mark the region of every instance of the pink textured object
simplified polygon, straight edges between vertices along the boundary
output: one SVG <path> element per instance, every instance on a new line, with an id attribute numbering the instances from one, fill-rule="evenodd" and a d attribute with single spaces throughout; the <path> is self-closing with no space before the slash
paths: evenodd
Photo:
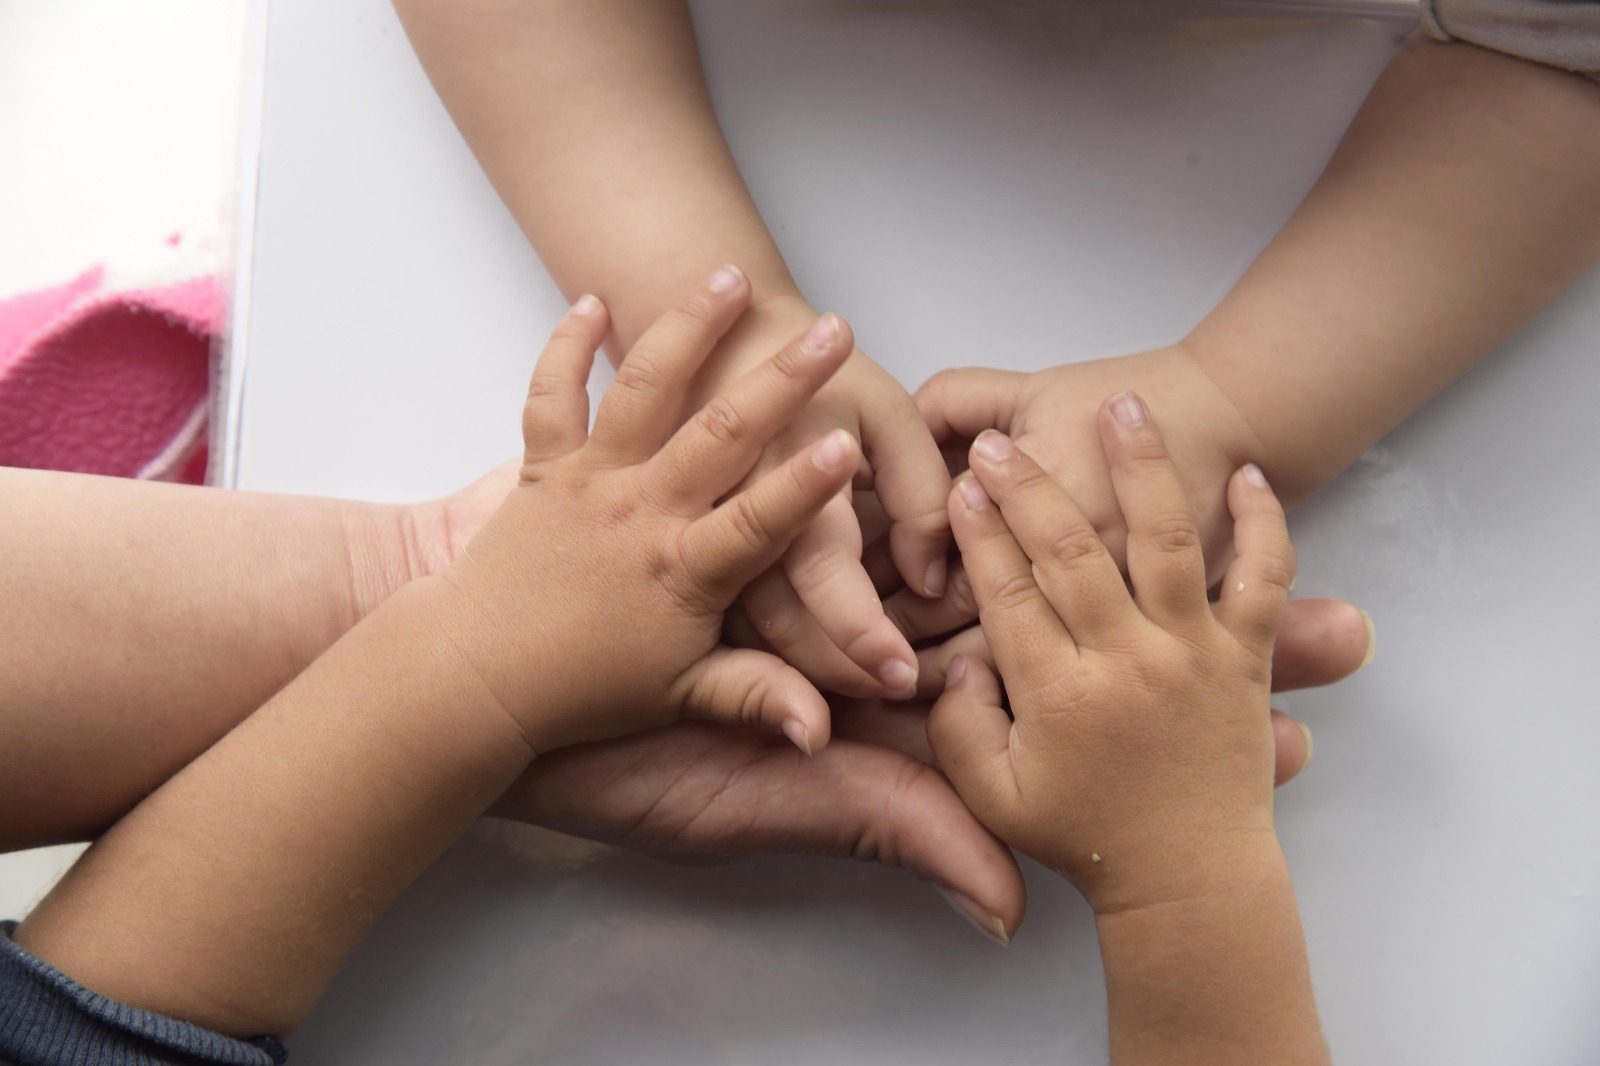
<path id="1" fill-rule="evenodd" d="M 225 320 L 216 279 L 208 275 L 170 284 L 120 291 L 105 291 L 105 269 L 96 267 L 65 285 L 0 301 L 0 465 L 201 483 L 204 479 L 211 347 Z"/>

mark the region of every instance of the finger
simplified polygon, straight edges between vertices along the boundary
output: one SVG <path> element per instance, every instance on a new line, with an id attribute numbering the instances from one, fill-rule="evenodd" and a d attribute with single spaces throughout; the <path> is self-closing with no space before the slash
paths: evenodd
<path id="1" fill-rule="evenodd" d="M 881 599 L 905 588 L 905 584 L 889 553 L 888 535 L 886 534 L 872 541 L 863 527 L 863 536 L 868 542 L 863 550 L 861 562 L 874 586 L 875 591 Z M 859 492 L 854 492 L 852 497 L 863 495 Z M 926 599 L 919 596 L 918 600 Z"/>
<path id="2" fill-rule="evenodd" d="M 890 521 L 890 552 L 908 587 L 929 598 L 941 595 L 945 588 L 950 540 L 947 501 L 951 481 L 942 456 L 913 402 L 896 387 L 894 400 L 863 412 L 861 427 L 863 449 L 874 470 L 873 486 Z"/>
<path id="3" fill-rule="evenodd" d="M 1295 554 L 1288 535 L 1283 509 L 1259 468 L 1250 463 L 1234 473 L 1227 487 L 1229 507 L 1234 519 L 1235 557 L 1223 578 L 1213 613 L 1225 628 L 1260 651 L 1270 653 L 1295 573 Z"/>
<path id="4" fill-rule="evenodd" d="M 860 532 L 848 503 L 842 496 L 832 500 L 795 541 L 783 560 L 783 569 L 801 601 L 829 639 L 851 660 L 881 683 L 885 696 L 907 699 L 916 688 L 915 657 L 909 643 L 888 618 L 861 561 Z"/>
<path id="5" fill-rule="evenodd" d="M 934 700 L 941 694 L 946 684 L 948 669 L 957 658 L 970 657 L 980 660 L 993 669 L 997 667 L 981 626 L 973 625 L 934 647 L 918 651 L 919 670 L 916 700 Z"/>
<path id="6" fill-rule="evenodd" d="M 683 551 L 693 576 L 724 610 L 746 585 L 775 563 L 849 481 L 858 453 L 857 441 L 843 430 L 834 430 L 692 524 L 683 532 Z"/>
<path id="7" fill-rule="evenodd" d="M 747 307 L 751 290 L 748 281 L 736 266 L 726 265 L 716 270 L 692 297 L 667 312 L 652 325 L 626 355 L 600 402 L 591 439 L 618 461 L 639 462 L 654 454 L 677 426 L 679 414 L 695 371 Z"/>
<path id="8" fill-rule="evenodd" d="M 821 750 L 830 740 L 830 718 L 825 698 L 795 669 L 769 653 L 719 646 L 689 669 L 679 680 L 673 699 L 683 715 L 780 732 L 807 756 Z"/>
<path id="9" fill-rule="evenodd" d="M 1038 583 L 1076 643 L 1090 644 L 1136 623 L 1137 613 L 1118 568 L 1095 529 L 1076 503 L 1037 463 L 1001 433 L 986 430 L 970 449 L 973 472 L 999 507 L 1005 521 L 1030 560 Z M 974 563 L 969 557 L 964 560 L 977 585 Z M 1002 657 L 1002 673 L 1008 670 Z"/>
<path id="10" fill-rule="evenodd" d="M 584 295 L 575 302 L 556 328 L 534 368 L 522 417 L 526 462 L 533 462 L 557 458 L 581 447 L 587 438 L 589 409 L 587 383 L 596 352 L 608 328 L 609 317 L 605 306 L 593 295 Z"/>
<path id="11" fill-rule="evenodd" d="M 986 826 L 998 827 L 1002 835 L 1018 800 L 1018 785 L 1013 771 L 1010 750 L 1012 723 L 1000 704 L 1000 688 L 995 674 L 983 663 L 961 658 L 951 665 L 949 684 L 929 714 L 928 736 L 939 766 L 968 806 Z"/>
<path id="12" fill-rule="evenodd" d="M 766 446 L 843 364 L 855 345 L 848 324 L 832 313 L 820 316 L 809 331 L 739 379 L 699 410 L 672 438 L 652 462 L 670 499 L 699 507 L 708 506 L 744 479 Z M 860 450 L 852 450 L 852 465 L 860 461 Z"/>
<path id="13" fill-rule="evenodd" d="M 1332 684 L 1369 665 L 1375 652 L 1375 632 L 1370 615 L 1346 601 L 1331 599 L 1291 599 L 1285 606 L 1273 647 L 1272 686 L 1274 691 L 1286 691 Z"/>
<path id="14" fill-rule="evenodd" d="M 985 368 L 961 368 L 942 371 L 932 376 L 916 393 L 914 399 L 933 440 L 941 445 L 956 441 L 970 441 L 985 429 L 996 429 L 1009 435 L 1024 385 L 1030 376 L 1026 373 Z"/>
<path id="15" fill-rule="evenodd" d="M 1000 511 L 975 476 L 960 478 L 951 494 L 952 525 L 978 605 L 981 622 L 1002 672 L 1011 680 L 1045 678 L 1060 667 L 1064 651 L 1074 648 L 1069 631 L 1035 580 L 1033 564 L 1017 542 Z"/>
<path id="16" fill-rule="evenodd" d="M 1305 725 L 1275 709 L 1270 712 L 1275 746 L 1274 787 L 1283 785 L 1297 776 L 1312 764 L 1313 746 L 1311 733 Z"/>
<path id="17" fill-rule="evenodd" d="M 971 584 L 964 568 L 958 560 L 953 567 L 943 595 L 937 599 L 928 599 L 903 589 L 884 601 L 885 613 L 911 644 L 950 633 L 967 626 L 978 618 L 978 610 Z"/>
<path id="18" fill-rule="evenodd" d="M 863 698 L 883 695 L 882 685 L 849 659 L 827 636 L 801 601 L 781 569 L 773 568 L 749 583 L 740 595 L 738 604 L 725 617 L 725 630 L 739 635 L 744 643 L 769 649 L 797 668 L 820 689 L 847 696 Z"/>
<path id="19" fill-rule="evenodd" d="M 1141 398 L 1133 392 L 1123 392 L 1109 398 L 1100 408 L 1098 424 L 1116 498 L 1127 524 L 1127 564 L 1136 604 L 1147 617 L 1166 629 L 1195 625 L 1208 618 L 1209 606 L 1203 551 L 1195 514 L 1160 431 Z"/>
<path id="20" fill-rule="evenodd" d="M 876 699 L 853 699 L 829 698 L 833 743 L 846 738 L 896 750 L 926 765 L 934 765 L 935 761 L 927 737 L 927 718 L 932 702 L 905 702 Z"/>

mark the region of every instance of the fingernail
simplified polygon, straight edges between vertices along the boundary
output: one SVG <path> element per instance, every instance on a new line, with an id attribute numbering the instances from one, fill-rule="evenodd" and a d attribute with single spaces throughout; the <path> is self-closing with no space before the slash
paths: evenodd
<path id="1" fill-rule="evenodd" d="M 839 334 L 838 318 L 830 312 L 822 315 L 815 321 L 806 334 L 804 341 L 807 347 L 818 350 L 826 348 L 836 340 Z"/>
<path id="2" fill-rule="evenodd" d="M 991 500 L 987 492 L 975 477 L 967 477 L 960 482 L 958 488 L 965 504 L 970 510 L 977 511 L 984 509 L 990 505 Z"/>
<path id="3" fill-rule="evenodd" d="M 849 434 L 843 430 L 834 430 L 824 437 L 817 447 L 815 454 L 815 462 L 820 469 L 831 474 L 840 470 L 847 462 Z"/>
<path id="4" fill-rule="evenodd" d="M 1304 723 L 1297 722 L 1304 739 L 1305 749 L 1305 756 L 1300 770 L 1303 772 L 1311 766 L 1313 761 L 1314 746 L 1311 731 Z"/>
<path id="5" fill-rule="evenodd" d="M 739 268 L 731 264 L 726 264 L 716 270 L 709 280 L 708 286 L 712 292 L 719 294 L 726 294 L 736 290 L 743 276 Z"/>
<path id="6" fill-rule="evenodd" d="M 879 671 L 879 679 L 890 693 L 903 694 L 914 692 L 917 674 L 915 668 L 901 660 L 892 659 L 883 664 Z"/>
<path id="7" fill-rule="evenodd" d="M 944 557 L 931 562 L 925 573 L 923 590 L 925 597 L 936 598 L 944 594 L 947 581 L 947 561 Z"/>
<path id="8" fill-rule="evenodd" d="M 1256 487 L 1265 489 L 1269 487 L 1267 480 L 1262 470 L 1255 463 L 1248 463 L 1242 468 L 1245 479 Z"/>
<path id="9" fill-rule="evenodd" d="M 957 656 L 950 664 L 946 672 L 945 685 L 946 689 L 952 688 L 959 684 L 967 671 L 967 663 L 964 656 Z"/>
<path id="10" fill-rule="evenodd" d="M 1116 395 L 1111 402 L 1111 411 L 1117 422 L 1129 427 L 1136 427 L 1144 424 L 1147 416 L 1144 404 L 1136 394 L 1130 391 L 1125 391 Z"/>
<path id="11" fill-rule="evenodd" d="M 1358 669 L 1364 669 L 1372 663 L 1375 657 L 1376 645 L 1376 634 L 1373 619 L 1365 610 L 1360 610 L 1366 629 L 1368 637 L 1368 644 L 1366 654 Z"/>
<path id="12" fill-rule="evenodd" d="M 591 294 L 583 294 L 572 306 L 572 313 L 582 316 L 587 316 L 596 312 L 600 305 L 598 298 Z"/>
<path id="13" fill-rule="evenodd" d="M 1014 449 L 1012 443 L 1006 435 L 993 430 L 986 430 L 976 438 L 974 445 L 975 450 L 987 459 L 993 462 L 1002 462 L 1011 456 Z"/>
<path id="14" fill-rule="evenodd" d="M 812 756 L 812 751 L 809 739 L 809 732 L 801 722 L 795 719 L 786 719 L 781 726 L 781 731 L 793 744 L 807 756 Z"/>
<path id="15" fill-rule="evenodd" d="M 984 936 L 1002 946 L 1008 946 L 1011 940 L 1002 920 L 989 912 L 975 901 L 961 893 L 941 885 L 936 885 L 941 895 L 950 906 Z"/>

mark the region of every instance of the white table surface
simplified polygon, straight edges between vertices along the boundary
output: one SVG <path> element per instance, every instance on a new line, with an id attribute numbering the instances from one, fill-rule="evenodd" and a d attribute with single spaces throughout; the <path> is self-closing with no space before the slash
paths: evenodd
<path id="1" fill-rule="evenodd" d="M 1600 272 L 1593 272 L 1487 364 L 1437 400 L 1295 517 L 1303 595 L 1340 594 L 1368 607 L 1381 634 L 1377 663 L 1340 687 L 1281 700 L 1316 730 L 1317 765 L 1279 797 L 1278 823 L 1297 878 L 1327 1034 L 1340 1063 L 1591 1063 L 1600 1061 L 1600 723 L 1594 691 L 1600 492 Z M 1204 5 L 697 2 L 714 98 L 758 200 L 812 299 L 849 315 L 865 348 L 911 387 L 950 364 L 1029 368 L 1150 347 L 1179 337 L 1224 291 L 1307 189 L 1406 25 L 1356 19 L 1270 18 Z M 384 917 L 293 1044 L 299 1064 L 1093 1063 L 1105 1057 L 1102 980 L 1087 911 L 1064 884 L 1030 866 L 1028 920 L 1008 951 L 984 943 L 905 873 L 781 857 L 707 871 L 574 845 L 553 858 L 531 831 L 482 826 L 457 846 Z M 384 0 L 274 0 L 269 23 L 257 213 L 241 354 L 247 361 L 238 472 L 243 487 L 399 500 L 444 492 L 514 451 L 525 376 L 562 301 L 449 122 Z"/>

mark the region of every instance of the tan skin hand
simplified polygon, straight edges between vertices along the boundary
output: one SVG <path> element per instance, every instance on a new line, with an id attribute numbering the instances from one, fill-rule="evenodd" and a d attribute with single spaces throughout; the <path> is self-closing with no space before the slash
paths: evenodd
<path id="1" fill-rule="evenodd" d="M 973 472 L 952 493 L 952 519 L 1015 717 L 1014 725 L 1000 709 L 994 675 L 976 658 L 962 659 L 929 724 L 935 754 L 976 813 L 1005 840 L 1074 881 L 1098 913 L 1148 906 L 1208 891 L 1214 871 L 1272 837 L 1273 736 L 1267 718 L 1273 640 L 1295 567 L 1280 507 L 1256 467 L 1247 467 L 1228 481 L 1239 551 L 1215 605 L 1208 602 L 1196 517 L 1162 440 L 1140 399 L 1125 392 L 1100 408 L 1097 421 L 1118 502 L 1128 518 L 1131 596 L 1114 560 L 1084 514 L 1042 468 L 1000 433 L 984 433 L 971 449 Z"/>
<path id="2" fill-rule="evenodd" d="M 1247 462 L 1260 461 L 1260 448 L 1245 418 L 1181 344 L 1123 357 L 1070 364 L 1032 373 L 973 368 L 947 370 L 931 378 L 917 393 L 919 408 L 958 472 L 966 466 L 966 449 L 978 434 L 989 428 L 1005 433 L 1073 496 L 1119 563 L 1125 559 L 1126 529 L 1100 448 L 1096 420 L 1101 399 L 1119 390 L 1135 390 L 1163 412 L 1163 430 L 1180 477 L 1195 505 L 1210 575 L 1219 576 L 1227 560 L 1231 524 L 1223 490 L 1231 473 Z"/>
<path id="3" fill-rule="evenodd" d="M 916 689 L 916 656 L 887 616 L 861 563 L 862 534 L 846 488 L 796 541 L 780 565 L 754 582 L 742 593 L 736 613 L 747 619 L 761 646 L 780 654 L 821 687 L 858 696 L 910 697 Z M 944 501 L 950 483 L 937 449 L 911 398 L 897 382 L 857 349 L 837 374 L 772 441 L 755 467 L 758 474 L 785 460 L 798 447 L 824 433 L 841 429 L 862 442 L 865 457 L 853 487 L 875 489 L 890 520 L 888 556 L 908 587 L 920 596 L 936 596 L 944 592 L 949 535 Z M 815 312 L 797 295 L 765 298 L 719 348 L 711 364 L 717 373 L 702 375 L 690 403 L 716 389 L 762 352 L 815 317 Z"/>
<path id="4" fill-rule="evenodd" d="M 536 752 L 664 724 L 685 713 L 780 729 L 808 753 L 826 744 L 829 728 L 825 703 L 808 681 L 773 655 L 720 645 L 722 615 L 746 583 L 771 566 L 829 498 L 848 482 L 859 462 L 854 440 L 844 433 L 829 433 L 736 493 L 764 446 L 853 350 L 849 329 L 834 316 L 822 316 L 765 362 L 724 389 L 680 429 L 677 417 L 694 371 L 746 308 L 750 287 L 738 270 L 723 267 L 695 295 L 648 330 L 624 360 L 588 432 L 586 380 L 608 322 L 599 300 L 581 299 L 558 328 L 533 376 L 524 418 L 526 450 L 516 486 L 442 576 L 466 609 L 447 613 L 454 626 L 447 634 Z M 604 634 L 650 634 L 620 647 Z M 630 670 L 615 670 L 617 656 L 626 655 Z M 529 647 L 548 653 L 534 658 L 518 651 Z"/>

